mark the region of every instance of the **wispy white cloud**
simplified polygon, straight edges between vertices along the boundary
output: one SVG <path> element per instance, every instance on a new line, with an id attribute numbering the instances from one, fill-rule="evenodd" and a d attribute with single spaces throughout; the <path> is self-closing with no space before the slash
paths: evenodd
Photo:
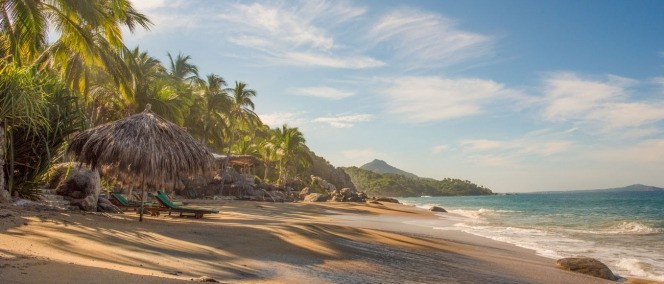
<path id="1" fill-rule="evenodd" d="M 547 105 L 544 114 L 545 118 L 552 120 L 566 120 L 572 118 L 576 118 L 602 106 L 604 103 L 614 101 L 626 95 L 626 88 L 634 83 L 631 79 L 614 76 L 609 76 L 606 81 L 584 79 L 573 73 L 560 72 L 562 73 L 553 73 L 550 77 L 545 80 L 545 88 Z"/>
<path id="2" fill-rule="evenodd" d="M 432 148 L 432 153 L 435 154 L 439 154 L 444 152 L 448 150 L 449 148 L 449 146 L 440 144 L 442 145 L 437 145 Z"/>
<path id="3" fill-rule="evenodd" d="M 515 167 L 521 167 L 526 165 L 533 160 L 540 160 L 543 158 L 551 159 L 557 156 L 568 154 L 574 151 L 577 146 L 574 141 L 551 137 L 563 135 L 567 132 L 551 132 L 547 130 L 529 133 L 520 138 L 500 140 L 490 139 L 471 139 L 463 140 L 459 142 L 462 152 L 471 160 L 480 165 L 492 167 L 502 167 L 506 166 Z"/>
<path id="4" fill-rule="evenodd" d="M 466 140 L 460 141 L 464 151 L 473 153 L 484 152 L 498 152 L 503 153 L 518 154 L 519 156 L 528 155 L 549 156 L 555 154 L 564 152 L 570 149 L 574 144 L 570 141 L 561 140 L 539 141 L 534 139 L 520 138 L 522 139 L 508 140 L 489 140 L 485 139 L 471 140 Z"/>
<path id="5" fill-rule="evenodd" d="M 287 124 L 293 127 L 300 127 L 306 124 L 306 119 L 302 118 L 303 112 L 272 112 L 274 113 L 259 114 L 261 121 L 267 125 L 273 128 L 277 127 L 281 127 L 282 125 Z"/>
<path id="6" fill-rule="evenodd" d="M 654 139 L 652 140 L 646 140 L 627 146 L 607 146 L 595 147 L 590 150 L 588 155 L 595 160 L 603 162 L 635 164 L 641 166 L 646 163 L 654 163 L 664 166 L 664 139 Z"/>
<path id="7" fill-rule="evenodd" d="M 144 0 L 140 1 L 132 1 L 133 7 L 139 12 L 147 15 L 153 25 L 150 30 L 137 29 L 135 36 L 141 38 L 150 35 L 160 34 L 168 32 L 181 32 L 180 29 L 191 29 L 200 26 L 201 21 L 210 18 L 212 14 L 197 12 L 193 13 L 189 12 L 181 12 L 194 9 L 191 5 L 191 1 L 177 0 Z"/>
<path id="8" fill-rule="evenodd" d="M 652 125 L 664 119 L 664 100 L 639 101 L 632 98 L 630 88 L 638 86 L 641 82 L 626 78 L 615 76 L 606 76 L 603 80 L 583 78 L 576 74 L 567 72 L 565 73 L 553 73 L 545 81 L 545 93 L 543 117 L 550 121 L 568 121 L 585 123 L 590 125 L 591 129 L 596 129 L 601 132 L 613 134 L 624 132 L 628 129 L 631 134 L 640 133 L 644 134 L 652 133 Z M 638 130 L 637 128 L 651 129 L 647 131 Z"/>
<path id="9" fill-rule="evenodd" d="M 313 120 L 315 122 L 324 123 L 328 124 L 332 127 L 337 128 L 348 128 L 353 127 L 355 123 L 369 121 L 373 119 L 373 115 L 369 114 L 352 114 L 350 115 L 343 115 L 331 117 L 320 117 Z"/>
<path id="10" fill-rule="evenodd" d="M 424 77 L 402 77 L 385 80 L 386 86 L 383 91 L 388 99 L 387 105 L 390 112 L 398 115 L 410 122 L 421 122 L 436 121 L 467 116 L 476 115 L 484 111 L 483 105 L 505 96 L 516 91 L 505 88 L 502 84 L 489 80 L 470 78 L 453 79 L 434 76 Z"/>
<path id="11" fill-rule="evenodd" d="M 182 7 L 187 2 L 183 0 L 143 0 L 141 1 L 132 1 L 132 6 L 138 11 L 142 13 L 149 13 L 164 8 L 175 8 Z"/>
<path id="12" fill-rule="evenodd" d="M 224 22 L 219 25 L 226 27 L 224 36 L 231 43 L 263 52 L 265 57 L 274 64 L 336 68 L 362 69 L 383 66 L 384 62 L 343 47 L 335 38 L 336 34 L 330 30 L 338 25 L 351 21 L 365 14 L 366 9 L 343 1 L 326 1 L 321 0 L 283 3 L 275 2 L 230 5 L 225 12 L 216 17 Z"/>
<path id="13" fill-rule="evenodd" d="M 377 44 L 385 45 L 393 50 L 398 57 L 412 63 L 420 64 L 425 63 L 428 67 L 452 64 L 486 55 L 491 49 L 492 37 L 459 29 L 456 22 L 439 14 L 421 11 L 409 8 L 400 7 L 384 16 L 373 25 L 368 34 L 369 39 Z"/>
<path id="14" fill-rule="evenodd" d="M 284 62 L 292 65 L 315 66 L 350 69 L 363 69 L 383 66 L 385 63 L 379 60 L 366 56 L 358 56 L 354 55 L 342 56 L 333 56 L 321 54 L 317 54 L 306 52 L 288 52 L 283 55 L 285 60 Z"/>
<path id="15" fill-rule="evenodd" d="M 299 95 L 324 98 L 335 100 L 341 99 L 353 96 L 356 94 L 349 91 L 341 90 L 329 87 L 306 87 L 302 88 L 295 88 L 288 90 L 295 93 Z"/>
<path id="16" fill-rule="evenodd" d="M 318 48 L 325 50 L 332 48 L 335 44 L 333 38 L 327 35 L 323 29 L 317 27 L 312 23 L 312 19 L 308 17 L 303 17 L 297 10 L 279 6 L 256 3 L 246 5 L 244 4 L 233 4 L 231 12 L 220 15 L 220 18 L 229 22 L 241 25 L 246 31 L 250 31 L 271 39 L 283 43 L 287 43 L 292 46 L 302 46 Z"/>

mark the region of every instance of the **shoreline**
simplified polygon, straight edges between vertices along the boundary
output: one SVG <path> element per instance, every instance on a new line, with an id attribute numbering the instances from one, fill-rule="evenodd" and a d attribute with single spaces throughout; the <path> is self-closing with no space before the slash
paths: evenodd
<path id="1" fill-rule="evenodd" d="M 400 204 L 375 205 L 360 203 L 266 203 L 222 200 L 197 204 L 220 209 L 220 214 L 206 215 L 203 219 L 185 218 L 165 215 L 150 217 L 140 224 L 136 214 L 128 212 L 122 215 L 114 215 L 45 210 L 8 205 L 0 206 L 0 278 L 4 283 L 65 282 L 80 282 L 113 283 L 131 281 L 146 283 L 177 283 L 209 277 L 221 282 L 244 283 L 334 283 L 343 282 L 376 283 L 444 283 L 449 282 L 472 283 L 482 282 L 505 283 L 611 283 L 605 280 L 557 269 L 554 260 L 536 255 L 534 251 L 458 231 L 433 229 L 422 225 L 442 217 L 422 209 Z M 194 206 L 197 200 L 187 200 Z"/>

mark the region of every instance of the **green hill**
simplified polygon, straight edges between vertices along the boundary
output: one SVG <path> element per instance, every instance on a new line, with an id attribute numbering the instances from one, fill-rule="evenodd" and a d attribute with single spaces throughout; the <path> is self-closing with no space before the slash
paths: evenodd
<path id="1" fill-rule="evenodd" d="M 384 161 L 375 159 L 373 161 L 364 165 L 359 168 L 365 170 L 366 170 L 381 174 L 389 173 L 402 175 L 411 178 L 418 178 L 418 176 L 414 174 L 407 172 L 397 168 L 390 165 Z"/>
<path id="2" fill-rule="evenodd" d="M 403 175 L 391 173 L 386 173 L 382 174 L 355 167 L 341 168 L 347 173 L 358 190 L 363 191 L 370 196 L 412 197 L 422 196 L 426 195 L 431 196 L 449 196 L 472 195 L 489 195 L 493 194 L 490 189 L 477 185 L 467 180 L 453 179 L 448 178 L 441 180 L 418 178 L 411 178 Z"/>

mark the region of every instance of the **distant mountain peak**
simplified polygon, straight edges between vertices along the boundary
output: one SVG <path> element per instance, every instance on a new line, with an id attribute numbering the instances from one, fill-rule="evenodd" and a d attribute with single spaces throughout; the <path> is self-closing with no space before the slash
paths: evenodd
<path id="1" fill-rule="evenodd" d="M 373 161 L 366 164 L 359 168 L 370 171 L 381 174 L 389 173 L 394 174 L 402 175 L 411 178 L 418 178 L 418 176 L 414 174 L 407 172 L 390 165 L 386 162 L 378 159 L 374 159 Z"/>

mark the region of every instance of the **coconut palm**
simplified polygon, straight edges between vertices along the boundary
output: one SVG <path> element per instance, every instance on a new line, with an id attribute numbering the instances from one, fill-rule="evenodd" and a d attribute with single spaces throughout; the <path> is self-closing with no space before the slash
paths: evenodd
<path id="1" fill-rule="evenodd" d="M 196 97 L 187 121 L 186 126 L 194 135 L 198 137 L 207 145 L 220 149 L 223 141 L 223 132 L 227 127 L 228 112 L 231 104 L 231 99 L 222 87 L 226 85 L 225 81 L 221 76 L 214 74 L 208 74 L 205 80 L 200 80 L 196 92 Z"/>
<path id="2" fill-rule="evenodd" d="M 228 142 L 228 155 L 230 155 L 232 146 L 235 141 L 236 133 L 239 125 L 244 123 L 252 125 L 260 125 L 260 119 L 254 111 L 255 106 L 252 98 L 257 95 L 256 91 L 252 89 L 248 89 L 246 83 L 235 81 L 235 88 L 227 88 L 225 91 L 230 95 L 232 100 L 229 112 L 229 125 L 230 139 Z"/>
<path id="3" fill-rule="evenodd" d="M 281 128 L 276 128 L 273 133 L 272 142 L 276 147 L 276 154 L 278 157 L 278 163 L 279 177 L 280 181 L 284 183 L 287 181 L 289 172 L 298 165 L 306 165 L 311 163 L 311 158 L 307 153 L 305 143 L 306 141 L 302 133 L 297 127 L 291 128 L 284 124 Z"/>
<path id="4" fill-rule="evenodd" d="M 5 132 L 9 151 L 10 182 L 14 174 L 13 167 L 14 154 L 12 146 L 19 144 L 14 139 L 14 131 L 20 131 L 22 136 L 31 141 L 50 139 L 45 145 L 52 145 L 68 134 L 61 132 L 53 133 L 61 137 L 51 137 L 49 130 L 59 130 L 60 116 L 53 113 L 64 109 L 54 101 L 53 94 L 65 91 L 57 89 L 63 85 L 55 78 L 53 70 L 58 70 L 68 89 L 81 95 L 87 100 L 96 73 L 100 70 L 107 73 L 121 89 L 125 89 L 123 83 L 128 74 L 118 55 L 123 48 L 121 27 L 128 27 L 131 32 L 140 25 L 146 28 L 150 25 L 148 18 L 136 11 L 128 0 L 73 1 L 65 0 L 0 0 L 0 56 L 4 64 L 0 69 L 3 81 L 8 87 L 3 89 L 1 100 L 10 103 L 10 107 L 2 107 L 5 117 L 0 124 L 0 130 Z M 46 115 L 36 106 L 45 100 L 50 100 L 49 106 L 56 109 L 46 109 Z M 47 33 L 56 36 L 52 44 L 47 43 Z M 13 72 L 24 67 L 28 68 L 18 75 Z M 35 124 L 35 121 L 47 121 L 47 125 Z M 9 69 L 8 65 L 12 65 L 14 69 Z M 32 99 L 31 95 L 40 97 Z"/>
<path id="5" fill-rule="evenodd" d="M 191 60 L 191 56 L 187 55 L 186 56 L 179 52 L 175 60 L 170 53 L 167 53 L 170 63 L 169 74 L 175 79 L 182 82 L 186 82 L 190 84 L 197 83 L 200 79 L 198 73 L 198 67 L 195 65 L 190 63 L 189 60 Z"/>

